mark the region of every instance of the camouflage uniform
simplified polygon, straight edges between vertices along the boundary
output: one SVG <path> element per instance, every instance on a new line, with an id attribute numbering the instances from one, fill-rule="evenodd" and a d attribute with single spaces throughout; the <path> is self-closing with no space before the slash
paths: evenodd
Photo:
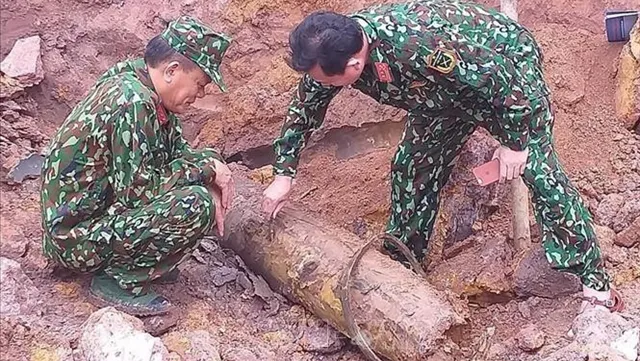
<path id="1" fill-rule="evenodd" d="M 122 288 L 139 295 L 149 282 L 171 271 L 193 251 L 201 237 L 213 227 L 214 201 L 206 187 L 214 182 L 215 174 L 213 159 L 222 160 L 212 149 L 193 150 L 183 138 L 179 119 L 163 107 L 155 91 L 143 58 L 117 64 L 103 75 L 89 93 L 72 111 L 50 144 L 43 169 L 41 199 L 44 234 L 43 249 L 45 255 L 67 268 L 83 272 L 94 272 L 101 270 L 115 279 Z M 195 62 L 224 90 L 218 66 L 231 40 L 225 36 L 213 32 L 191 18 L 184 17 L 170 24 L 162 36 L 176 50 Z"/>
<path id="2" fill-rule="evenodd" d="M 368 62 L 361 76 L 352 86 L 380 102 L 408 110 L 408 118 L 402 140 L 393 159 L 392 167 L 391 215 L 387 230 L 401 238 L 421 260 L 425 255 L 439 205 L 439 194 L 449 177 L 456 158 L 466 141 L 478 126 L 486 128 L 503 145 L 517 151 L 528 149 L 529 154 L 524 179 L 532 193 L 538 223 L 542 225 L 544 246 L 549 260 L 555 268 L 579 275 L 585 285 L 600 290 L 609 289 L 609 278 L 604 270 L 590 215 L 560 164 L 552 143 L 553 115 L 549 98 L 549 90 L 543 78 L 542 54 L 531 33 L 504 15 L 472 3 L 435 0 L 375 6 L 353 15 L 364 31 L 371 49 Z M 299 155 L 312 131 L 320 127 L 331 100 L 341 88 L 321 85 L 306 74 L 299 84 L 279 138 L 274 143 L 276 158 L 274 166 L 275 174 L 295 176 Z"/>

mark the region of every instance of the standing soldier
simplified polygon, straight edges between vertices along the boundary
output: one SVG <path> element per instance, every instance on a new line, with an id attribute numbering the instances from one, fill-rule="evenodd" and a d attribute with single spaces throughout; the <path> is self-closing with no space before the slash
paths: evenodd
<path id="1" fill-rule="evenodd" d="M 549 261 L 556 269 L 577 274 L 583 283 L 585 302 L 615 310 L 623 306 L 619 294 L 610 290 L 610 279 L 604 268 L 590 214 L 561 166 L 552 142 L 553 115 L 549 97 L 550 92 L 543 78 L 542 54 L 532 34 L 526 29 L 499 12 L 468 2 L 428 0 L 375 6 L 350 16 L 327 12 L 314 12 L 295 28 L 289 38 L 292 68 L 305 74 L 298 86 L 279 138 L 274 143 L 276 158 L 274 166 L 276 178 L 264 192 L 263 211 L 274 218 L 290 193 L 300 154 L 311 132 L 321 126 L 329 103 L 342 87 L 351 86 L 379 101 L 409 111 L 403 138 L 392 161 L 391 216 L 386 231 L 399 237 L 419 259 L 424 259 L 439 205 L 439 194 L 448 179 L 459 151 L 478 126 L 486 128 L 501 144 L 493 156 L 500 161 L 500 181 L 522 177 L 532 193 L 537 219 L 543 230 L 542 241 Z M 395 259 L 400 257 L 390 245 L 385 245 Z"/>
<path id="2" fill-rule="evenodd" d="M 204 96 L 206 86 L 212 81 L 225 91 L 219 67 L 231 39 L 209 28 L 195 19 L 185 16 L 169 24 L 165 31 L 151 40 L 146 47 L 144 58 L 118 63 L 101 77 L 83 100 L 75 107 L 51 142 L 43 169 L 41 199 L 44 234 L 43 253 L 62 267 L 76 271 L 94 273 L 91 285 L 91 294 L 136 316 L 166 313 L 171 305 L 167 299 L 149 290 L 151 281 L 170 282 L 177 280 L 177 265 L 189 257 L 201 239 L 215 224 L 222 235 L 224 215 L 231 203 L 234 191 L 230 171 L 218 153 L 210 149 L 193 150 L 183 138 L 178 113 L 184 113 L 195 100 Z"/>

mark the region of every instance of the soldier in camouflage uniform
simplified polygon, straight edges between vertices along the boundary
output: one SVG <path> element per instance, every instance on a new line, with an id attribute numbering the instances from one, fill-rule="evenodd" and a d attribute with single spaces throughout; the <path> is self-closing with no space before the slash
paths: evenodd
<path id="1" fill-rule="evenodd" d="M 149 290 L 151 281 L 171 282 L 177 279 L 177 265 L 189 257 L 201 238 L 215 225 L 222 234 L 224 215 L 233 196 L 233 185 L 228 168 L 218 153 L 211 149 L 193 150 L 182 136 L 180 122 L 175 113 L 184 113 L 196 99 L 204 96 L 206 87 L 212 80 L 224 92 L 225 87 L 218 67 L 232 39 L 214 31 L 193 18 L 185 16 L 170 23 L 166 30 L 148 43 L 144 58 L 118 63 L 101 77 L 87 95 L 72 111 L 50 144 L 43 169 L 41 199 L 44 234 L 43 245 L 44 254 L 61 266 L 76 271 L 94 273 L 91 286 L 91 294 L 132 314 L 145 315 L 164 313 L 171 307 L 167 299 Z"/>
<path id="2" fill-rule="evenodd" d="M 502 181 L 522 176 L 532 194 L 537 220 L 542 227 L 542 241 L 549 261 L 556 269 L 577 274 L 582 281 L 586 297 L 598 305 L 611 300 L 610 279 L 605 269 L 589 212 L 561 166 L 552 141 L 553 115 L 549 98 L 549 89 L 543 78 L 541 50 L 528 30 L 499 12 L 469 2 L 426 0 L 370 7 L 350 16 L 320 11 L 309 16 L 290 34 L 291 65 L 295 70 L 306 73 L 298 85 L 280 136 L 274 143 L 276 158 L 274 166 L 276 178 L 266 191 L 263 206 L 265 212 L 274 217 L 290 192 L 300 153 L 312 131 L 320 127 L 331 99 L 345 86 L 356 88 L 379 102 L 408 110 L 408 117 L 403 137 L 392 162 L 391 215 L 387 231 L 397 236 L 422 260 L 425 255 L 439 205 L 439 195 L 464 144 L 477 127 L 485 127 L 501 144 L 493 156 L 500 160 Z"/>

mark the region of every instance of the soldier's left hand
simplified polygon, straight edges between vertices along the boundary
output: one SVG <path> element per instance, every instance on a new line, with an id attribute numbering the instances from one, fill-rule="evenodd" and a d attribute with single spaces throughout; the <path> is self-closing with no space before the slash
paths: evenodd
<path id="1" fill-rule="evenodd" d="M 506 180 L 512 180 L 524 174 L 528 157 L 528 150 L 520 151 L 514 151 L 505 146 L 501 146 L 494 152 L 493 159 L 499 159 L 500 165 L 500 182 L 502 183 Z"/>
<path id="2" fill-rule="evenodd" d="M 225 214 L 230 209 L 233 199 L 235 195 L 235 187 L 231 171 L 227 165 L 217 160 L 214 160 L 215 174 L 215 178 L 214 182 L 216 186 L 217 186 L 221 193 L 221 201 L 223 209 Z"/>

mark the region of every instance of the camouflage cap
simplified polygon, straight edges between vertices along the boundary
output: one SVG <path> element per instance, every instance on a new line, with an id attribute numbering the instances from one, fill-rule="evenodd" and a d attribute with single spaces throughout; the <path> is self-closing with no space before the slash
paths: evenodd
<path id="1" fill-rule="evenodd" d="M 183 16 L 171 22 L 160 36 L 167 41 L 170 46 L 178 52 L 194 62 L 217 84 L 221 91 L 226 91 L 226 87 L 223 81 L 220 71 L 220 67 L 224 54 L 228 48 L 232 40 L 230 37 L 223 33 L 214 31 L 195 18 L 188 16 Z"/>

